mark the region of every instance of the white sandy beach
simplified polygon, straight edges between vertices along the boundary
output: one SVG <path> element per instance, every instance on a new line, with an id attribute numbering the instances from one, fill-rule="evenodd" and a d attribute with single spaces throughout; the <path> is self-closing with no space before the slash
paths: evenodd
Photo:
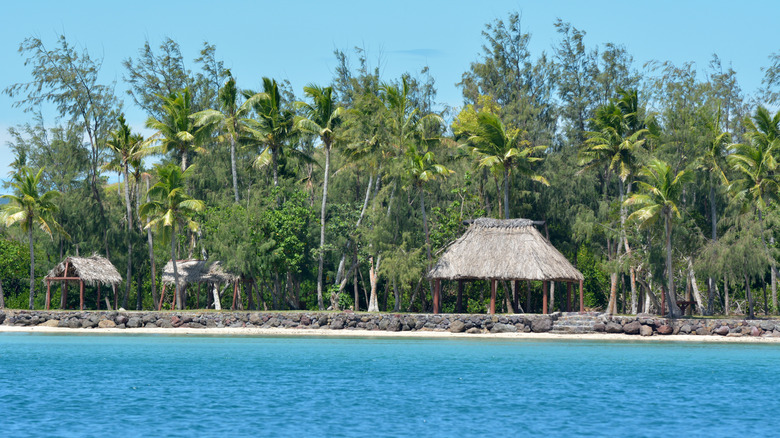
<path id="1" fill-rule="evenodd" d="M 732 343 L 780 343 L 780 337 L 758 337 L 746 336 L 738 337 L 685 335 L 655 336 L 646 337 L 635 335 L 601 333 L 597 334 L 514 333 L 484 333 L 478 334 L 452 333 L 444 331 L 403 331 L 399 332 L 352 330 L 256 328 L 211 328 L 203 329 L 181 328 L 138 328 L 132 329 L 100 328 L 67 328 L 36 326 L 10 326 L 0 325 L 0 333 L 36 333 L 85 335 L 90 334 L 125 335 L 157 335 L 190 336 L 194 335 L 217 336 L 246 336 L 269 337 L 303 336 L 316 337 L 355 337 L 378 338 L 425 338 L 448 339 L 507 339 L 537 341 L 604 341 L 667 342 Z"/>

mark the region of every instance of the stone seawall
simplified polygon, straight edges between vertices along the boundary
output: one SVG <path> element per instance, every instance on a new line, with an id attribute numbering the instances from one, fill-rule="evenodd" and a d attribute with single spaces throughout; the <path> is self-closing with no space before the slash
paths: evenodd
<path id="1" fill-rule="evenodd" d="M 393 332 L 406 331 L 442 331 L 476 333 L 549 332 L 557 315 L 442 315 L 420 314 L 384 314 L 320 312 L 165 312 L 89 311 L 42 311 L 6 310 L 0 312 L 0 324 L 15 326 L 41 326 L 71 328 L 108 328 L 131 329 L 143 327 L 166 328 L 184 327 L 194 329 L 217 328 L 241 328 L 245 327 L 344 330 L 377 330 Z"/>
<path id="2" fill-rule="evenodd" d="M 780 337 L 780 320 L 772 319 L 755 320 L 735 319 L 701 319 L 685 318 L 671 319 L 643 314 L 635 316 L 614 316 L 610 318 L 602 315 L 592 329 L 596 332 L 619 333 L 646 336 L 693 335 L 710 336 L 741 337 L 745 336 Z"/>
<path id="3" fill-rule="evenodd" d="M 396 332 L 403 331 L 446 331 L 456 333 L 478 333 L 547 332 L 566 333 L 565 320 L 559 312 L 549 315 L 419 314 L 383 314 L 292 311 L 288 312 L 253 312 L 249 311 L 217 312 L 71 311 L 43 311 L 5 310 L 0 312 L 0 325 L 15 326 L 35 326 L 73 328 L 113 328 L 130 330 L 141 327 L 174 329 L 181 327 L 192 329 L 221 328 L 289 328 L 319 330 L 356 330 Z M 745 336 L 780 337 L 780 320 L 708 319 L 670 319 L 649 315 L 607 317 L 602 314 L 586 314 L 579 318 L 590 318 L 593 322 L 580 334 L 617 333 L 646 336 L 691 335 L 738 337 Z M 567 317 L 576 314 L 562 314 Z"/>

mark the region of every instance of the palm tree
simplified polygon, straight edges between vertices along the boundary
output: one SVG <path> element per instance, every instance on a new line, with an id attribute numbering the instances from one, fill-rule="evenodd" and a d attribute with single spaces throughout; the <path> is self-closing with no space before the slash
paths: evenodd
<path id="1" fill-rule="evenodd" d="M 423 226 L 426 242 L 426 250 L 429 268 L 432 261 L 429 233 L 424 198 L 424 187 L 427 182 L 432 181 L 439 177 L 445 177 L 455 172 L 438 163 L 432 151 L 423 149 L 419 151 L 414 144 L 410 144 L 406 152 L 406 161 L 407 173 L 411 177 L 414 187 L 419 190 L 420 200 L 420 205 L 423 221 Z"/>
<path id="2" fill-rule="evenodd" d="M 773 307 L 777 309 L 776 263 L 770 253 L 764 234 L 763 213 L 771 200 L 778 200 L 780 188 L 776 173 L 778 164 L 774 156 L 777 150 L 780 150 L 780 110 L 773 117 L 765 107 L 759 107 L 754 118 L 746 121 L 747 135 L 750 143 L 734 145 L 734 153 L 727 157 L 727 163 L 740 175 L 728 186 L 737 201 L 752 207 L 758 216 L 761 233 L 761 239 L 768 256 L 772 262 L 772 293 Z"/>
<path id="3" fill-rule="evenodd" d="M 728 153 L 728 144 L 730 137 L 730 133 L 722 131 L 721 126 L 721 110 L 719 106 L 715 119 L 708 123 L 712 139 L 706 151 L 697 161 L 697 167 L 705 172 L 708 178 L 709 188 L 710 215 L 711 223 L 711 237 L 713 242 L 718 241 L 717 230 L 716 185 L 716 179 L 725 185 L 729 184 L 722 167 Z M 708 277 L 708 299 L 707 314 L 712 314 L 714 303 L 714 278 Z"/>
<path id="4" fill-rule="evenodd" d="M 337 106 L 333 94 L 332 86 L 323 88 L 315 85 L 310 85 L 304 88 L 304 93 L 312 100 L 312 104 L 298 103 L 305 117 L 298 118 L 295 127 L 302 132 L 317 135 L 323 144 L 325 155 L 325 163 L 320 228 L 320 243 L 317 284 L 317 299 L 319 310 L 324 310 L 323 295 L 323 276 L 325 233 L 325 219 L 328 190 L 330 161 L 330 154 L 333 144 L 337 139 L 336 131 L 341 123 L 342 108 Z"/>
<path id="5" fill-rule="evenodd" d="M 491 171 L 503 173 L 504 179 L 504 215 L 505 219 L 510 219 L 509 196 L 509 178 L 513 171 L 526 176 L 549 187 L 548 181 L 532 169 L 532 164 L 543 159 L 531 156 L 536 152 L 544 151 L 545 146 L 531 146 L 529 141 L 523 138 L 525 132 L 518 130 L 507 130 L 498 116 L 489 112 L 480 112 L 477 116 L 477 123 L 468 139 L 468 143 L 473 146 L 472 152 L 479 157 L 479 167 L 488 167 Z"/>
<path id="6" fill-rule="evenodd" d="M 149 147 L 140 134 L 134 134 L 131 138 L 132 143 L 139 145 L 139 148 L 129 158 L 129 163 L 132 170 L 132 179 L 135 185 L 133 191 L 135 198 L 135 204 L 138 222 L 138 231 L 144 233 L 144 224 L 140 214 L 141 198 L 141 181 L 146 180 L 146 190 L 148 193 L 151 175 L 145 172 L 142 158 L 152 153 L 153 149 Z M 154 254 L 152 233 L 151 229 L 146 229 L 148 250 L 149 250 L 150 268 L 151 275 L 150 280 L 151 292 L 154 304 L 159 302 L 156 287 L 156 271 Z M 147 195 L 147 202 L 150 200 Z"/>
<path id="7" fill-rule="evenodd" d="M 217 127 L 223 134 L 219 136 L 220 141 L 230 141 L 231 166 L 235 203 L 239 202 L 239 196 L 236 157 L 236 145 L 249 123 L 249 115 L 260 96 L 256 94 L 250 96 L 239 106 L 238 101 L 239 91 L 236 86 L 236 82 L 228 70 L 228 79 L 220 90 L 218 98 L 221 110 L 209 109 L 196 113 L 191 116 L 197 126 L 210 126 Z"/>
<path id="8" fill-rule="evenodd" d="M 42 168 L 35 174 L 31 168 L 23 167 L 14 175 L 11 184 L 18 194 L 12 195 L 4 195 L 0 197 L 9 200 L 9 204 L 3 209 L 0 218 L 7 228 L 19 222 L 23 232 L 28 233 L 31 265 L 30 272 L 29 308 L 33 310 L 34 302 L 35 273 L 33 230 L 36 225 L 52 238 L 53 231 L 70 238 L 64 230 L 54 219 L 53 214 L 58 210 L 54 202 L 61 194 L 56 191 L 48 191 L 41 194 L 39 186 L 44 169 Z"/>
<path id="9" fill-rule="evenodd" d="M 146 127 L 158 131 L 148 141 L 154 141 L 159 140 L 161 153 L 172 151 L 180 155 L 182 172 L 187 169 L 189 153 L 200 152 L 204 149 L 199 145 L 208 135 L 210 126 L 197 126 L 191 117 L 192 113 L 192 99 L 189 89 L 185 88 L 181 91 L 172 93 L 168 96 L 157 95 L 163 102 L 162 106 L 163 114 L 162 121 L 151 117 L 146 121 Z"/>
<path id="10" fill-rule="evenodd" d="M 645 143 L 644 136 L 649 132 L 644 121 L 639 117 L 638 96 L 636 91 L 621 91 L 621 99 L 598 108 L 592 121 L 595 131 L 586 133 L 588 138 L 580 152 L 580 164 L 585 166 L 582 171 L 595 167 L 604 169 L 602 192 L 605 202 L 612 175 L 618 175 L 618 199 L 620 206 L 620 225 L 614 257 L 620 258 L 621 246 L 629 255 L 630 249 L 625 232 L 626 212 L 623 206 L 625 197 L 630 192 L 631 180 L 639 165 L 639 155 Z M 610 296 L 607 313 L 614 313 L 617 306 L 617 289 L 618 271 L 610 274 Z M 636 301 L 635 270 L 631 267 L 632 312 L 636 310 Z M 608 257 L 613 257 L 611 252 Z"/>
<path id="11" fill-rule="evenodd" d="M 177 226 L 197 231 L 198 225 L 192 218 L 194 214 L 203 210 L 204 202 L 192 198 L 185 193 L 184 180 L 189 176 L 191 168 L 183 171 L 174 165 L 162 166 L 157 165 L 157 172 L 159 180 L 148 192 L 148 196 L 152 199 L 141 207 L 141 217 L 150 219 L 145 228 L 156 227 L 164 239 L 169 238 L 171 245 L 171 258 L 173 266 L 176 289 L 176 307 L 181 311 L 184 307 L 184 296 L 179 284 L 176 249 L 177 237 L 176 239 Z"/>
<path id="12" fill-rule="evenodd" d="M 272 166 L 274 187 L 278 187 L 278 159 L 289 139 L 293 136 L 294 116 L 292 112 L 284 108 L 282 98 L 276 80 L 263 77 L 263 93 L 255 93 L 247 90 L 244 95 L 252 100 L 252 106 L 258 118 L 247 122 L 247 130 L 251 138 L 247 142 L 259 144 L 261 148 L 260 152 L 254 163 L 255 167 L 262 167 L 270 163 Z"/>
<path id="13" fill-rule="evenodd" d="M 657 159 L 652 159 L 649 164 L 641 169 L 639 173 L 646 181 L 638 181 L 638 186 L 642 192 L 632 194 L 625 202 L 625 206 L 636 206 L 640 208 L 627 217 L 629 221 L 637 221 L 643 226 L 647 226 L 656 222 L 659 218 L 663 218 L 664 222 L 666 254 L 666 270 L 668 278 L 668 288 L 666 292 L 669 314 L 673 317 L 681 316 L 681 312 L 674 299 L 675 295 L 673 270 L 672 265 L 672 251 L 671 240 L 673 219 L 682 217 L 677 205 L 683 190 L 683 185 L 691 179 L 692 174 L 686 170 L 681 171 L 675 174 L 667 163 Z"/>
<path id="14" fill-rule="evenodd" d="M 132 243 L 133 223 L 133 217 L 130 184 L 129 169 L 134 159 L 139 161 L 146 155 L 150 153 L 150 149 L 144 146 L 143 138 L 139 135 L 133 135 L 123 115 L 119 115 L 118 120 L 119 128 L 111 133 L 111 140 L 105 144 L 115 153 L 115 160 L 121 170 L 125 182 L 124 187 L 124 192 L 126 208 L 127 242 L 127 268 L 126 285 L 123 303 L 123 307 L 127 308 L 127 301 L 130 291 L 132 276 L 132 259 L 133 247 Z"/>

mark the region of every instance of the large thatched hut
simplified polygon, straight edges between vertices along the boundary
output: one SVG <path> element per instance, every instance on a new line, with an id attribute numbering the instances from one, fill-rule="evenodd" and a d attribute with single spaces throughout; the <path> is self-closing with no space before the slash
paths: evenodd
<path id="1" fill-rule="evenodd" d="M 193 260 L 178 260 L 176 264 L 179 278 L 179 284 L 180 288 L 184 288 L 191 284 L 205 284 L 209 287 L 214 288 L 221 284 L 233 284 L 234 288 L 234 304 L 237 290 L 239 277 L 227 272 L 219 261 Z M 163 270 L 162 275 L 163 288 L 158 309 L 162 307 L 166 286 L 174 286 L 175 280 L 172 261 L 168 261 Z M 207 294 L 207 306 L 210 306 L 212 295 Z M 215 304 L 220 301 L 215 300 Z"/>
<path id="2" fill-rule="evenodd" d="M 44 279 L 47 285 L 46 302 L 46 309 L 50 309 L 51 287 L 51 281 L 65 281 L 64 303 L 67 298 L 67 282 L 72 281 L 78 281 L 80 286 L 80 310 L 84 308 L 84 285 L 97 286 L 97 308 L 100 309 L 100 285 L 109 286 L 114 289 L 114 297 L 116 305 L 116 287 L 122 282 L 122 278 L 115 266 L 107 259 L 98 255 L 93 255 L 89 257 L 67 257 L 50 271 Z"/>
<path id="3" fill-rule="evenodd" d="M 434 297 L 434 312 L 438 314 L 440 302 L 440 280 L 459 280 L 459 302 L 462 289 L 462 281 L 491 280 L 491 295 L 490 312 L 495 314 L 496 282 L 500 280 L 513 281 L 530 280 L 543 282 L 544 296 L 543 312 L 547 313 L 547 285 L 549 281 L 566 282 L 570 297 L 571 283 L 580 283 L 580 312 L 583 306 L 582 287 L 584 276 L 533 226 L 539 223 L 526 219 L 513 219 L 505 220 L 480 218 L 470 222 L 466 232 L 449 246 L 438 262 L 427 275 L 436 282 Z"/>

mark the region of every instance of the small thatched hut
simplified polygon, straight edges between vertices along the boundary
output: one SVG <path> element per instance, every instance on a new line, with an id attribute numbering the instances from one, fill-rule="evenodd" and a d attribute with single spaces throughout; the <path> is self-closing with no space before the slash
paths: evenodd
<path id="1" fill-rule="evenodd" d="M 471 222 L 466 232 L 449 246 L 438 262 L 431 270 L 428 276 L 436 281 L 434 297 L 434 312 L 438 314 L 440 299 L 440 283 L 441 279 L 462 281 L 486 279 L 491 281 L 491 299 L 490 312 L 495 314 L 496 280 L 518 281 L 523 280 L 542 281 L 544 292 L 543 312 L 547 313 L 547 285 L 549 281 L 567 282 L 570 297 L 570 284 L 578 281 L 580 288 L 580 311 L 582 311 L 582 284 L 584 277 L 534 226 L 536 222 L 526 219 L 514 219 L 504 220 L 480 218 Z M 463 283 L 459 283 L 459 302 Z"/>
<path id="2" fill-rule="evenodd" d="M 234 287 L 234 303 L 239 277 L 227 272 L 223 267 L 220 261 L 190 260 L 179 260 L 176 264 L 179 277 L 179 286 L 182 288 L 190 284 L 206 284 L 209 286 L 215 287 L 220 284 L 228 284 L 233 283 Z M 166 286 L 171 286 L 175 284 L 175 279 L 172 262 L 168 261 L 163 270 L 162 277 L 163 288 L 158 309 L 162 307 Z M 212 297 L 207 294 L 207 306 Z"/>
<path id="3" fill-rule="evenodd" d="M 93 286 L 97 286 L 97 305 L 99 311 L 100 305 L 100 285 L 110 286 L 115 289 L 122 282 L 122 278 L 115 266 L 107 259 L 98 255 L 93 255 L 89 257 L 67 257 L 50 271 L 44 279 L 47 285 L 46 306 L 47 311 L 50 307 L 51 292 L 50 290 L 52 281 L 64 281 L 66 285 L 64 302 L 67 296 L 67 281 L 78 281 L 80 286 L 80 309 L 83 310 L 84 306 L 84 285 Z"/>

